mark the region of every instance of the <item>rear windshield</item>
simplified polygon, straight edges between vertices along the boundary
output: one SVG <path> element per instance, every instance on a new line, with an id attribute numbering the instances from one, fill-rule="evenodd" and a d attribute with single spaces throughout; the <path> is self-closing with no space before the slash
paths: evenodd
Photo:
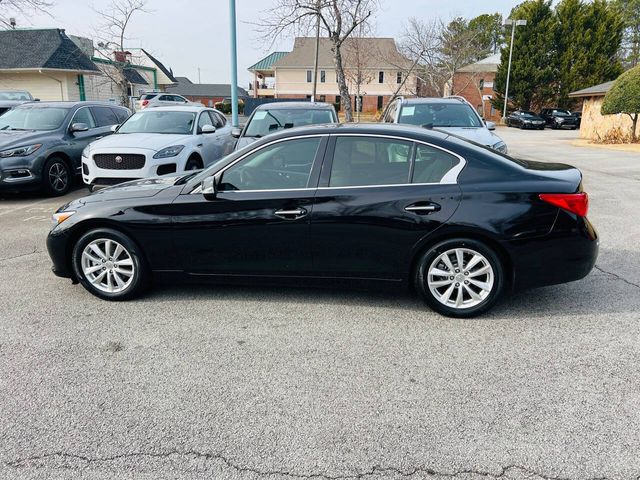
<path id="1" fill-rule="evenodd" d="M 159 94 L 144 94 L 139 98 L 142 100 L 149 100 L 157 96 Z"/>
<path id="2" fill-rule="evenodd" d="M 330 123 L 335 123 L 336 119 L 332 111 L 327 109 L 293 109 L 279 108 L 270 110 L 257 110 L 253 115 L 247 127 L 244 136 L 249 137 L 261 137 L 279 130 L 301 126 Z"/>
<path id="3" fill-rule="evenodd" d="M 403 105 L 398 123 L 422 126 L 429 126 L 430 128 L 447 127 L 473 127 L 475 128 L 483 126 L 478 116 L 470 105 L 459 103 L 424 103 L 426 104 Z"/>

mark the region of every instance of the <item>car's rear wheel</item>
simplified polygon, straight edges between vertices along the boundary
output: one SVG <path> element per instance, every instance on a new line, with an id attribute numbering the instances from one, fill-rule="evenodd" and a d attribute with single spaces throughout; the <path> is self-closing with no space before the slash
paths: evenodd
<path id="1" fill-rule="evenodd" d="M 446 316 L 466 318 L 476 316 L 490 309 L 498 299 L 503 288 L 504 280 L 504 271 L 501 261 L 495 252 L 484 244 L 475 240 L 467 239 L 452 239 L 441 242 L 425 252 L 418 261 L 415 277 L 415 287 L 431 308 Z"/>
<path id="2" fill-rule="evenodd" d="M 126 235 L 118 231 L 110 229 L 96 229 L 88 232 L 81 237 L 75 245 L 72 254 L 72 259 L 74 271 L 79 282 L 91 293 L 103 299 L 110 300 L 126 300 L 134 297 L 140 293 L 146 285 L 148 278 L 148 274 L 145 262 L 136 244 Z"/>
<path id="3" fill-rule="evenodd" d="M 73 179 L 73 175 L 67 163 L 62 158 L 56 157 L 51 157 L 45 162 L 42 175 L 43 187 L 46 193 L 53 196 L 59 196 L 64 195 L 70 190 Z"/>

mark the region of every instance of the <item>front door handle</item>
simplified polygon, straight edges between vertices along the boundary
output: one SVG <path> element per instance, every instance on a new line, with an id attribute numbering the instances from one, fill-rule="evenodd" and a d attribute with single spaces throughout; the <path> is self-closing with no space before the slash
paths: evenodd
<path id="1" fill-rule="evenodd" d="M 303 208 L 297 208 L 295 209 L 283 209 L 275 211 L 274 214 L 276 216 L 288 220 L 293 220 L 301 218 L 307 215 L 307 210 Z"/>
<path id="2" fill-rule="evenodd" d="M 405 211 L 421 215 L 427 214 L 439 211 L 441 209 L 440 205 L 433 203 L 429 203 L 431 204 L 419 205 L 413 204 L 405 207 Z"/>

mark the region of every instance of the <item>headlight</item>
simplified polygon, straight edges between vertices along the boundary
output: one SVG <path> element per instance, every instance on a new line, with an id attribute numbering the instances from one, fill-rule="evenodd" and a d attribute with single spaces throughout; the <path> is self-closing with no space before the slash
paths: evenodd
<path id="1" fill-rule="evenodd" d="M 499 141 L 501 142 L 498 142 L 492 146 L 493 149 L 499 152 L 506 154 L 508 150 L 507 147 L 507 146 L 503 141 Z"/>
<path id="2" fill-rule="evenodd" d="M 184 145 L 173 145 L 175 146 L 170 146 L 162 149 L 156 153 L 153 157 L 155 159 L 173 157 L 178 155 L 184 149 Z"/>
<path id="3" fill-rule="evenodd" d="M 81 156 L 84 158 L 88 158 L 89 156 L 89 146 L 86 146 L 83 150 Z"/>
<path id="4" fill-rule="evenodd" d="M 43 144 L 33 144 L 35 145 L 24 146 L 15 148 L 8 150 L 0 151 L 0 158 L 26 156 L 30 155 L 38 150 Z"/>
<path id="5" fill-rule="evenodd" d="M 74 214 L 75 214 L 75 211 L 64 211 L 62 212 L 57 212 L 52 215 L 52 221 L 53 223 L 52 228 L 54 228 L 69 218 Z"/>

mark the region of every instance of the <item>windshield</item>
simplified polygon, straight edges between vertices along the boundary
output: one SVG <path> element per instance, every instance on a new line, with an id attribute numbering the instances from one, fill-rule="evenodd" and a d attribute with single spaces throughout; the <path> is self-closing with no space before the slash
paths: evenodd
<path id="1" fill-rule="evenodd" d="M 129 118 L 119 129 L 117 133 L 121 134 L 132 133 L 182 134 L 191 134 L 195 121 L 196 112 L 190 112 L 158 110 L 153 109 L 136 113 Z"/>
<path id="2" fill-rule="evenodd" d="M 0 100 L 4 100 L 27 101 L 32 100 L 31 96 L 28 92 L 24 91 L 0 91 Z"/>
<path id="3" fill-rule="evenodd" d="M 561 117 L 565 117 L 572 116 L 572 115 L 569 111 L 565 110 L 555 110 L 554 113 L 557 116 Z"/>
<path id="4" fill-rule="evenodd" d="M 538 116 L 533 112 L 527 111 L 522 111 L 522 116 L 529 118 L 533 118 Z"/>
<path id="5" fill-rule="evenodd" d="M 426 104 L 406 105 L 402 107 L 399 123 L 435 127 L 472 127 L 477 128 L 483 126 L 478 116 L 473 109 L 473 108 L 466 104 L 438 103 L 428 103 Z"/>
<path id="6" fill-rule="evenodd" d="M 55 130 L 61 126 L 69 110 L 68 108 L 54 107 L 21 107 L 5 112 L 0 118 L 0 130 Z"/>
<path id="7" fill-rule="evenodd" d="M 332 111 L 327 109 L 293 109 L 280 108 L 269 110 L 256 110 L 246 128 L 244 137 L 261 137 L 270 133 L 287 128 L 309 125 L 329 123 L 335 123 L 336 120 Z"/>

